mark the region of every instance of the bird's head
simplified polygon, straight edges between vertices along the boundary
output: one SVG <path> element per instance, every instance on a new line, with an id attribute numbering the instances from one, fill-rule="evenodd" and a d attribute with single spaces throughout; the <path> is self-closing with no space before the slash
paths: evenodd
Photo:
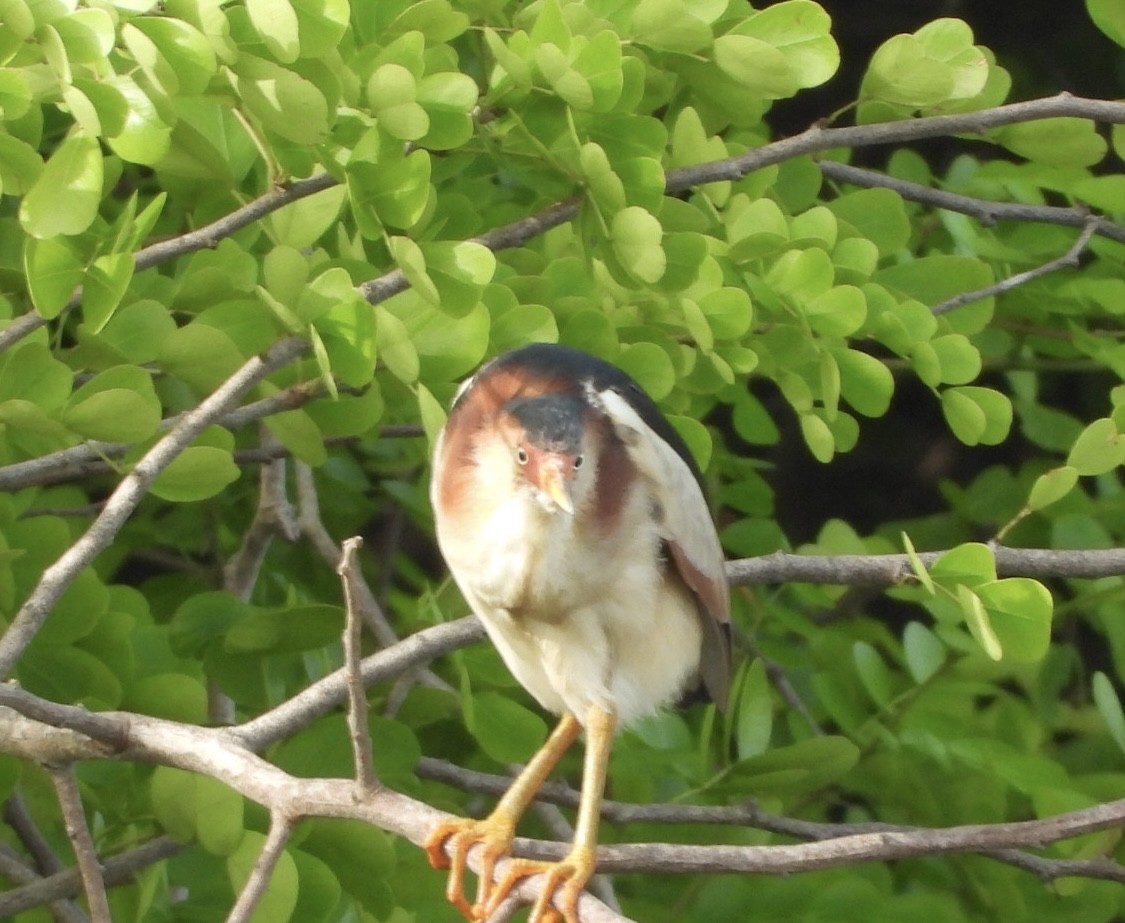
<path id="1" fill-rule="evenodd" d="M 549 512 L 560 510 L 572 515 L 586 487 L 583 472 L 592 447 L 589 435 L 589 407 L 581 398 L 566 393 L 549 393 L 536 396 L 521 396 L 508 401 L 502 409 L 499 420 L 500 434 L 508 448 L 517 483 L 526 484 L 540 504 Z"/>

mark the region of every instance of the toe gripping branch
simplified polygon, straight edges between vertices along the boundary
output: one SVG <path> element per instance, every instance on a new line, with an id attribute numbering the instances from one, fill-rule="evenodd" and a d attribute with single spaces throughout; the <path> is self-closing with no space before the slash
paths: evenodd
<path id="1" fill-rule="evenodd" d="M 568 855 L 558 863 L 512 857 L 496 880 L 495 871 L 500 859 L 509 858 L 516 823 L 556 764 L 582 728 L 575 716 L 566 713 L 547 741 L 518 776 L 486 820 L 455 818 L 440 824 L 424 844 L 432 867 L 450 869 L 445 896 L 472 921 L 484 920 L 494 913 L 523 879 L 544 873 L 546 880 L 529 917 L 529 923 L 580 923 L 576 904 L 594 871 L 598 821 L 605 783 L 609 752 L 615 725 L 613 714 L 591 707 L 586 724 L 588 736 L 582 788 L 574 843 Z M 479 846 L 482 851 L 476 899 L 472 904 L 464 894 L 465 871 L 470 851 Z"/>

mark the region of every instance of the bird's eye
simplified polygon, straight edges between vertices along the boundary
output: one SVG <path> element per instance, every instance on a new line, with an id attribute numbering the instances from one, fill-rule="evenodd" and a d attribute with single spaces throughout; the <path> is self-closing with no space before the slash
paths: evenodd
<path id="1" fill-rule="evenodd" d="M 523 448 L 519 447 L 516 452 L 516 460 L 521 466 L 527 464 L 529 460 L 528 452 Z"/>
<path id="2" fill-rule="evenodd" d="M 576 470 L 582 467 L 584 460 L 584 456 L 579 455 L 574 458 L 573 464 L 573 468 Z"/>

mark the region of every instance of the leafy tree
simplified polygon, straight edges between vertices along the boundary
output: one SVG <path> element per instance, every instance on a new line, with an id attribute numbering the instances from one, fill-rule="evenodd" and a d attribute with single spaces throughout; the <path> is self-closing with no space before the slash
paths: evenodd
<path id="1" fill-rule="evenodd" d="M 737 0 L 353 0 L 90 0 L 0 0 L 0 673 L 1 917 L 64 920 L 455 920 L 418 846 L 446 811 L 477 811 L 542 739 L 546 722 L 507 674 L 445 579 L 433 547 L 426 493 L 428 443 L 459 380 L 488 356 L 526 341 L 559 339 L 617 362 L 658 399 L 707 470 L 732 576 L 740 665 L 731 707 L 662 714 L 620 735 L 611 770 L 601 869 L 620 874 L 583 900 L 583 920 L 1111 920 L 1124 914 L 1125 738 L 1125 510 L 1119 470 L 1125 458 L 1123 103 L 1061 94 L 1010 102 L 1010 72 L 955 18 L 880 37 L 848 106 L 788 136 L 772 127 L 777 103 L 834 80 L 841 58 L 827 14 L 812 0 L 786 0 L 758 11 Z M 574 789 L 555 784 L 528 825 L 527 854 L 556 856 Z M 1086 0 L 1102 46 L 1125 45 L 1125 14 L 1117 0 Z M 937 483 L 926 507 L 879 476 L 900 458 Z M 793 513 L 840 469 L 853 499 Z M 924 139 L 943 139 L 941 156 L 922 156 Z"/>

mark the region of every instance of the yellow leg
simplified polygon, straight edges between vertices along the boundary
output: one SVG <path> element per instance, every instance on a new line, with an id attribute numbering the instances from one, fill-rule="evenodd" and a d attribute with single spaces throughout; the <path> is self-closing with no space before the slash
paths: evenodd
<path id="1" fill-rule="evenodd" d="M 548 878 L 529 916 L 529 923 L 557 923 L 560 919 L 570 923 L 579 923 L 577 902 L 587 882 L 594 872 L 598 827 L 610 752 L 617 718 L 611 713 L 592 706 L 587 713 L 586 728 L 587 736 L 582 787 L 574 841 L 570 853 L 560 862 L 546 862 L 524 859 L 512 859 L 483 908 L 485 918 L 491 915 L 521 879 L 542 873 Z"/>
<path id="2" fill-rule="evenodd" d="M 508 855 L 517 822 L 563 754 L 578 736 L 581 726 L 575 716 L 566 713 L 546 742 L 518 775 L 490 815 L 484 820 L 456 818 L 439 825 L 426 841 L 425 847 L 432 867 L 451 869 L 446 891 L 447 898 L 471 920 L 484 918 L 480 908 L 493 902 L 493 871 L 498 860 Z M 464 876 L 469 850 L 478 845 L 483 849 L 476 904 L 470 904 L 464 894 Z"/>

